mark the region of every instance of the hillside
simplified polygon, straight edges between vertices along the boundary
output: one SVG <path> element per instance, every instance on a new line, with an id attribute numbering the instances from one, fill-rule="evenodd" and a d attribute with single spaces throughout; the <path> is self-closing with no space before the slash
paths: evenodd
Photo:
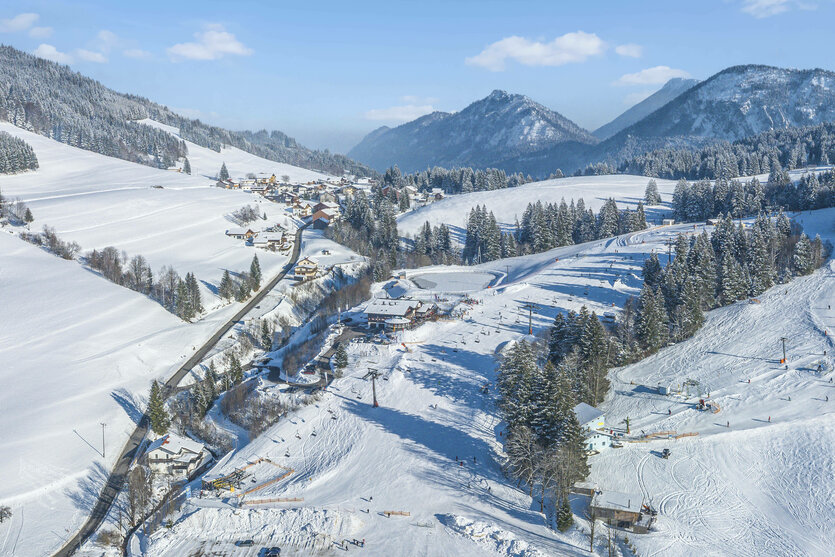
<path id="1" fill-rule="evenodd" d="M 339 175 L 346 172 L 364 176 L 374 171 L 343 156 L 308 149 L 279 131 L 238 132 L 230 131 L 180 116 L 164 106 L 134 95 L 119 93 L 62 65 L 39 58 L 8 46 L 0 46 L 0 117 L 20 127 L 71 145 L 106 155 L 162 168 L 172 166 L 175 161 L 189 154 L 176 139 L 153 128 L 135 126 L 134 121 L 149 118 L 179 129 L 184 139 L 219 152 L 221 146 L 231 146 L 267 159 Z"/>
<path id="2" fill-rule="evenodd" d="M 628 137 L 648 138 L 665 137 L 696 137 L 731 141 L 754 135 L 767 130 L 812 125 L 835 120 L 835 73 L 821 69 L 799 70 L 765 66 L 748 65 L 731 67 L 718 73 L 688 90 L 642 120 L 623 130 L 609 141 L 619 142 Z"/>
<path id="3" fill-rule="evenodd" d="M 631 107 L 613 120 L 592 132 L 594 136 L 602 140 L 606 139 L 646 117 L 698 83 L 697 79 L 672 78 L 663 87 L 645 99 Z"/>
<path id="4" fill-rule="evenodd" d="M 111 245 L 129 255 L 144 255 L 156 275 L 165 266 L 171 266 L 182 276 L 194 272 L 207 314 L 196 323 L 186 323 L 146 296 L 110 282 L 75 261 L 66 261 L 12 235 L 21 230 L 9 227 L 0 230 L 0 360 L 13 363 L 0 367 L 0 380 L 16 387 L 0 394 L 0 448 L 9 458 L 0 459 L 0 501 L 15 513 L 0 539 L 0 555 L 45 556 L 60 546 L 87 515 L 105 477 L 142 409 L 151 379 L 165 377 L 240 307 L 240 303 L 222 304 L 216 289 L 225 268 L 233 272 L 247 269 L 256 252 L 265 278 L 275 275 L 287 261 L 287 255 L 254 249 L 224 235 L 225 230 L 236 225 L 227 218 L 230 212 L 252 203 L 269 216 L 265 226 L 277 222 L 289 225 L 283 205 L 257 201 L 260 196 L 213 187 L 211 179 L 148 167 L 73 147 L 1 122 L 0 130 L 27 142 L 39 159 L 39 169 L 15 175 L 0 175 L 0 189 L 7 198 L 23 198 L 34 214 L 33 232 L 48 224 L 56 229 L 61 239 L 78 241 L 84 251 Z M 318 174 L 229 149 L 222 152 L 231 170 L 241 172 L 250 165 L 265 172 L 281 169 L 298 180 Z M 197 159 L 222 155 L 208 149 L 192 147 Z M 100 455 L 102 432 L 100 422 L 105 422 L 106 459 Z M 321 252 L 321 246 L 304 241 L 304 253 Z M 61 535 L 43 536 L 52 529 Z M 220 164 L 208 159 L 200 164 Z M 283 299 L 278 292 L 273 304 Z"/>
<path id="5" fill-rule="evenodd" d="M 403 171 L 410 172 L 434 166 L 451 167 L 459 166 L 488 167 L 511 155 L 520 155 L 556 145 L 592 144 L 597 141 L 592 135 L 563 116 L 522 95 L 496 90 L 486 97 L 473 103 L 457 113 L 435 112 L 392 129 L 377 129 L 351 150 L 348 155 L 364 162 L 381 171 L 396 163 Z"/>
<path id="6" fill-rule="evenodd" d="M 301 409 L 220 463 L 210 474 L 217 477 L 264 456 L 293 470 L 289 476 L 262 489 L 257 502 L 238 507 L 215 495 L 189 499 L 170 528 L 141 539 L 145 551 L 164 557 L 188 554 L 199 549 L 230 553 L 235 539 L 252 538 L 257 546 L 282 545 L 282 555 L 306 555 L 352 539 L 365 540 L 368 555 L 392 555 L 409 546 L 411 553 L 430 556 L 489 555 L 536 557 L 547 555 L 588 555 L 588 522 L 582 518 L 588 499 L 572 496 L 575 525 L 564 534 L 549 527 L 554 517 L 540 514 L 537 493 L 532 497 L 503 473 L 505 426 L 497 409 L 495 357 L 509 344 L 527 337 L 528 315 L 523 304 L 534 303 L 534 334 L 549 328 L 557 312 L 577 311 L 583 303 L 596 312 L 615 311 L 640 290 L 642 262 L 679 233 L 695 232 L 691 224 L 661 228 L 467 268 L 442 266 L 405 271 L 409 294 L 424 300 L 457 300 L 464 290 L 479 303 L 461 306 L 465 317 L 425 324 L 388 344 L 351 343 L 349 365 L 318 403 Z M 592 480 L 602 489 L 627 493 L 659 510 L 655 529 L 646 535 L 628 535 L 640 554 L 683 556 L 717 550 L 736 555 L 824 554 L 835 540 L 823 517 L 835 512 L 835 501 L 827 489 L 835 433 L 823 395 L 832 391 L 828 382 L 811 372 L 824 347 L 833 347 L 821 329 L 835 323 L 821 302 L 832 295 L 831 267 L 763 294 L 760 304 L 740 303 L 711 312 L 704 328 L 691 339 L 665 348 L 649 359 L 611 373 L 613 386 L 603 406 L 607 427 L 622 430 L 621 420 L 630 416 L 633 431 L 679 431 L 699 434 L 677 440 L 632 443 L 591 456 Z M 698 378 L 721 407 L 719 415 L 693 409 L 698 397 L 663 397 L 653 392 L 659 382 L 678 386 L 690 377 Z M 831 231 L 832 209 L 803 216 L 809 233 Z M 775 365 L 781 333 L 791 337 L 789 371 Z M 371 407 L 371 385 L 363 377 L 371 365 L 383 375 L 375 386 L 380 408 Z M 606 555 L 605 529 L 600 525 L 593 555 Z M 253 480 L 261 483 L 272 476 L 255 470 Z M 665 446 L 673 450 L 669 461 L 658 456 Z M 409 515 L 384 515 L 391 510 Z"/>

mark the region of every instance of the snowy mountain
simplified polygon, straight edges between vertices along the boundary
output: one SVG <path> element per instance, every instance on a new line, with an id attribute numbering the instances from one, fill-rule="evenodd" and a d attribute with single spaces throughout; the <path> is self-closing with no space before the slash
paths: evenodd
<path id="1" fill-rule="evenodd" d="M 603 140 L 634 124 L 673 100 L 681 94 L 700 82 L 695 79 L 673 78 L 666 83 L 662 88 L 640 102 L 634 105 L 613 120 L 594 131 L 593 135 Z"/>
<path id="2" fill-rule="evenodd" d="M 618 133 L 613 139 L 617 142 L 630 137 L 652 138 L 657 137 L 695 137 L 730 140 L 731 141 L 774 129 L 812 125 L 835 120 L 835 73 L 821 69 L 799 70 L 756 65 L 729 67 L 688 90 L 642 120 Z"/>
<path id="3" fill-rule="evenodd" d="M 168 167 L 188 153 L 177 139 L 159 129 L 135 125 L 134 121 L 149 118 L 178 129 L 182 138 L 218 152 L 225 146 L 234 147 L 262 158 L 337 175 L 347 172 L 363 176 L 374 173 L 370 169 L 343 156 L 306 148 L 280 131 L 231 131 L 180 116 L 168 108 L 144 98 L 111 90 L 100 83 L 72 71 L 69 67 L 45 60 L 7 46 L 0 47 L 0 118 L 20 127 L 71 145 L 106 155 L 161 168 Z"/>
<path id="4" fill-rule="evenodd" d="M 349 152 L 349 156 L 380 170 L 396 164 L 403 170 L 409 172 L 424 169 L 431 166 L 453 167 L 458 166 L 488 167 L 503 159 L 537 151 L 547 147 L 595 144 L 597 140 L 588 132 L 558 113 L 549 109 L 525 96 L 496 90 L 457 113 L 434 112 L 392 129 L 382 128 L 375 130 Z"/>

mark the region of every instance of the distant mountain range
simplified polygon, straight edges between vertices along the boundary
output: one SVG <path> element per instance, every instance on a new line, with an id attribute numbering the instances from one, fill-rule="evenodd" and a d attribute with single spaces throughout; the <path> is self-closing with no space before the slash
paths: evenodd
<path id="1" fill-rule="evenodd" d="M 543 177 L 559 168 L 565 172 L 572 172 L 591 163 L 604 162 L 615 165 L 628 158 L 652 149 L 668 147 L 698 147 L 719 141 L 732 141 L 770 130 L 835 121 L 835 73 L 821 69 L 799 70 L 757 65 L 729 67 L 702 82 L 678 79 L 670 81 L 659 91 L 591 134 L 559 114 L 523 96 L 496 91 L 455 114 L 437 112 L 394 128 L 381 128 L 373 132 L 349 152 L 350 156 L 379 170 L 395 164 L 405 171 L 422 170 L 432 166 L 456 166 L 491 167 Z"/>
<path id="2" fill-rule="evenodd" d="M 668 103 L 685 91 L 686 91 L 700 82 L 696 79 L 672 78 L 662 88 L 645 99 L 634 105 L 612 121 L 602 126 L 593 132 L 593 136 L 603 140 L 636 123 Z"/>
<path id="3" fill-rule="evenodd" d="M 433 166 L 451 167 L 460 166 L 486 167 L 510 156 L 520 156 L 556 145 L 590 145 L 599 141 L 587 131 L 563 116 L 524 96 L 496 90 L 457 113 L 434 112 L 395 128 L 382 127 L 372 132 L 348 153 L 349 157 L 362 161 L 381 171 L 396 163 L 403 171 L 410 172 Z"/>

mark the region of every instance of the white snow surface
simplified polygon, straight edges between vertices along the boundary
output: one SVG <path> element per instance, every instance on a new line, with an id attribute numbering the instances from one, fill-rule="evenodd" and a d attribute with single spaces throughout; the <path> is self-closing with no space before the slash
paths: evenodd
<path id="1" fill-rule="evenodd" d="M 188 150 L 187 156 L 191 166 L 193 174 L 209 178 L 215 178 L 224 162 L 232 179 L 244 179 L 249 173 L 253 173 L 260 177 L 268 177 L 274 173 L 279 180 L 284 175 L 288 175 L 291 182 L 305 182 L 329 178 L 328 174 L 262 158 L 234 147 L 228 146 L 222 147 L 220 153 L 181 138 L 178 128 L 149 119 L 136 120 L 137 123 L 154 127 L 162 130 L 184 141 Z"/>
<path id="2" fill-rule="evenodd" d="M 217 474 L 264 456 L 296 470 L 290 477 L 265 489 L 258 497 L 300 497 L 304 502 L 271 504 L 277 508 L 331 510 L 358 516 L 362 524 L 348 537 L 365 538 L 368 555 L 588 555 L 587 523 L 575 516 L 575 526 L 564 535 L 544 525 L 538 502 L 501 473 L 503 426 L 495 406 L 495 389 L 483 396 L 481 386 L 495 381 L 495 353 L 527 334 L 527 301 L 540 305 L 533 315 L 534 334 L 549 327 L 556 312 L 588 306 L 597 312 L 618 311 L 627 297 L 640 292 L 640 266 L 652 251 L 665 251 L 664 241 L 680 233 L 701 232 L 690 225 L 676 225 L 474 267 L 419 269 L 406 275 L 444 271 L 432 291 L 415 288 L 411 294 L 429 300 L 442 295 L 445 284 L 455 291 L 468 274 L 502 274 L 495 286 L 469 294 L 483 302 L 470 308 L 464 319 L 429 323 L 404 334 L 392 345 L 351 344 L 349 367 L 319 403 L 302 409 L 235 453 Z M 833 344 L 822 332 L 835 326 L 835 312 L 825 309 L 835 293 L 835 263 L 764 294 L 758 303 L 741 303 L 711 312 L 705 326 L 693 339 L 671 346 L 642 362 L 611 372 L 612 390 L 602 406 L 610 426 L 629 416 L 633 430 L 695 432 L 700 435 L 681 440 L 631 444 L 591 457 L 591 480 L 607 490 L 639 493 L 661 512 L 654 532 L 629 536 L 641 555 L 731 554 L 736 555 L 825 555 L 835 540 L 825 517 L 835 514 L 835 497 L 831 488 L 835 427 L 825 395 L 835 393 L 827 378 L 814 374 L 814 365 Z M 679 400 L 650 393 L 658 383 L 679 384 L 689 377 L 701 380 L 721 408 L 719 415 L 692 410 L 694 400 Z M 808 231 L 833 238 L 833 209 L 799 216 Z M 180 553 L 199 547 L 204 534 L 195 528 L 176 531 Z M 370 385 L 362 377 L 371 366 L 384 375 L 376 384 L 380 408 L 370 407 Z M 779 370 L 779 336 L 789 337 L 789 371 Z M 148 545 L 145 555 L 175 555 L 161 538 Z M 605 556 L 605 528 L 601 536 L 594 553 Z M 409 511 L 410 517 L 381 515 L 385 510 Z M 303 545 L 283 547 L 291 555 L 304 553 Z M 673 451 L 669 461 L 656 456 L 666 446 Z M 239 536 L 262 531 L 257 521 Z M 580 513 L 586 499 L 578 496 L 572 504 Z M 196 499 L 198 507 L 216 504 L 210 499 Z M 276 538 L 258 538 L 257 543 L 269 546 Z"/>
<path id="3" fill-rule="evenodd" d="M 622 175 L 571 177 L 527 183 L 518 187 L 453 195 L 398 216 L 398 227 L 401 233 L 412 235 L 427 221 L 434 227 L 442 223 L 459 228 L 465 228 L 470 209 L 483 205 L 493 212 L 498 222 L 506 226 L 513 226 L 517 218 L 520 222 L 528 203 L 559 203 L 562 198 L 568 203 L 584 199 L 586 209 L 592 208 L 596 213 L 607 199 L 614 198 L 620 208 L 635 209 L 638 202 L 643 200 L 649 178 L 644 176 Z M 668 203 L 672 201 L 672 193 L 676 182 L 671 180 L 655 179 L 663 202 Z M 670 211 L 660 206 L 655 208 L 647 208 L 647 218 L 659 220 Z"/>
<path id="4" fill-rule="evenodd" d="M 216 188 L 206 178 L 155 169 L 64 145 L 2 122 L 0 128 L 27 141 L 36 152 L 41 167 L 36 171 L 0 176 L 0 189 L 7 198 L 22 197 L 35 214 L 34 232 L 46 224 L 55 228 L 62 239 L 77 241 L 85 251 L 112 245 L 130 255 L 143 254 L 156 273 L 163 265 L 171 265 L 182 275 L 194 271 L 209 313 L 193 324 L 185 323 L 142 294 L 111 283 L 74 261 L 65 261 L 15 237 L 11 227 L 0 230 L 0 380 L 10 387 L 0 392 L 0 503 L 12 507 L 13 518 L 0 526 L 0 555 L 37 556 L 50 554 L 72 536 L 88 514 L 109 470 L 141 413 L 151 379 L 165 379 L 241 305 L 235 303 L 224 305 L 213 292 L 224 270 L 247 270 L 253 255 L 258 254 L 265 279 L 277 273 L 287 261 L 287 256 L 246 246 L 243 241 L 226 237 L 224 231 L 234 225 L 226 216 L 243 205 L 256 204 L 269 218 L 249 225 L 256 228 L 277 223 L 291 225 L 282 205 L 261 201 L 258 195 Z M 332 263 L 348 252 L 325 239 L 310 239 L 333 251 Z M 105 425 L 106 458 L 102 458 L 102 421 Z M 269 296 L 262 305 L 271 302 L 280 303 L 282 295 Z"/>

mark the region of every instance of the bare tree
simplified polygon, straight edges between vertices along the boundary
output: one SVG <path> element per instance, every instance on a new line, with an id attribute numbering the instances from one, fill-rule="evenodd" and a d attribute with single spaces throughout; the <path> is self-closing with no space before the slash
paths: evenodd
<path id="1" fill-rule="evenodd" d="M 0 506 L 0 523 L 2 523 L 11 518 L 12 514 L 11 508 L 7 506 Z"/>
<path id="2" fill-rule="evenodd" d="M 151 501 L 152 497 L 153 474 L 143 466 L 137 466 L 128 473 L 127 508 L 128 517 L 131 527 L 136 525 Z"/>

